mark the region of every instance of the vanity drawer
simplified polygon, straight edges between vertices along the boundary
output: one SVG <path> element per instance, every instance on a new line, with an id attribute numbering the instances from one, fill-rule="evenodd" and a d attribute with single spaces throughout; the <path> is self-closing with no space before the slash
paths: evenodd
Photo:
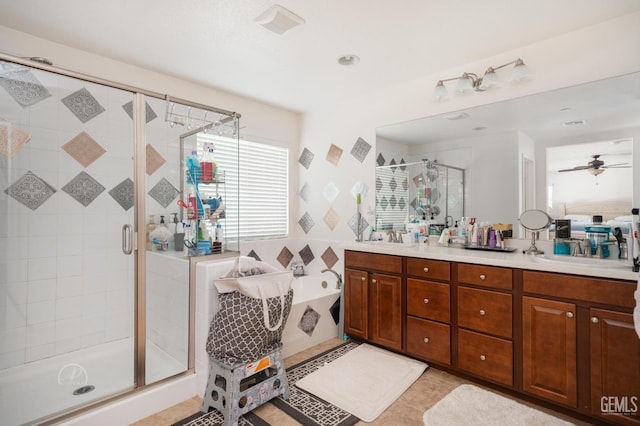
<path id="1" fill-rule="evenodd" d="M 401 274 L 402 272 L 402 262 L 403 258 L 399 256 L 376 254 L 373 253 L 359 252 L 347 250 L 345 253 L 345 266 L 361 269 L 387 272 Z"/>
<path id="2" fill-rule="evenodd" d="M 493 267 L 482 265 L 458 264 L 458 282 L 487 287 L 510 290 L 512 289 L 512 269 L 508 268 Z"/>
<path id="3" fill-rule="evenodd" d="M 510 339 L 512 336 L 512 295 L 503 293 L 460 286 L 458 289 L 458 326 L 471 329 Z"/>
<path id="4" fill-rule="evenodd" d="M 477 376 L 491 380 L 495 382 L 511 386 L 513 385 L 513 347 L 512 342 L 498 338 L 485 335 L 465 330 L 458 330 L 458 367 Z"/>
<path id="5" fill-rule="evenodd" d="M 407 314 L 415 316 L 448 323 L 450 321 L 450 285 L 446 284 L 409 278 L 407 280 Z"/>
<path id="6" fill-rule="evenodd" d="M 450 280 L 450 263 L 445 261 L 439 261 L 427 259 L 413 258 L 407 258 L 407 275 L 423 278 L 434 279 L 448 281 Z"/>
<path id="7" fill-rule="evenodd" d="M 450 336 L 450 326 L 448 325 L 417 318 L 411 317 L 407 317 L 407 353 L 417 357 L 448 365 L 451 365 Z"/>

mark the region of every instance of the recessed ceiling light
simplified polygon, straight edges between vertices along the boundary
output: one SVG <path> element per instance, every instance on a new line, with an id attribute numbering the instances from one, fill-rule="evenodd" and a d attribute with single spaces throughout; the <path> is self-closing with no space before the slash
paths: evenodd
<path id="1" fill-rule="evenodd" d="M 345 66 L 350 66 L 355 65 L 359 63 L 360 59 L 357 55 L 353 55 L 352 54 L 348 55 L 345 55 L 339 58 L 338 59 L 338 63 Z"/>
<path id="2" fill-rule="evenodd" d="M 563 123 L 563 126 L 568 127 L 582 125 L 586 124 L 586 121 L 584 120 L 576 120 L 574 121 L 568 121 Z"/>

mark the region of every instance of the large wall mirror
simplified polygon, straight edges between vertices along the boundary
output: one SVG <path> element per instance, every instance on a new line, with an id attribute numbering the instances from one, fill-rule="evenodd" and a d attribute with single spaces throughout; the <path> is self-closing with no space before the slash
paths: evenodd
<path id="1" fill-rule="evenodd" d="M 591 221 L 593 216 L 602 215 L 604 221 L 621 221 L 630 215 L 631 206 L 640 202 L 640 188 L 634 184 L 640 173 L 640 72 L 621 76 L 431 117 L 379 127 L 376 131 L 377 163 L 379 171 L 392 164 L 411 163 L 425 158 L 465 170 L 464 215 L 492 223 L 512 223 L 516 236 L 525 237 L 524 230 L 518 228 L 518 217 L 525 209 L 536 208 L 546 211 L 553 219 L 572 218 L 574 223 Z M 409 192 L 401 214 L 415 216 L 416 194 Z M 388 190 L 376 172 L 377 193 Z M 409 182 L 415 177 L 408 175 Z"/>

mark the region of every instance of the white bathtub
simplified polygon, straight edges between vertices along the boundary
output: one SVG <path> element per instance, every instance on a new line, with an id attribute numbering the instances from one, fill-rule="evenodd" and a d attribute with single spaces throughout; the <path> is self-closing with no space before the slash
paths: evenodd
<path id="1" fill-rule="evenodd" d="M 294 293 L 291 311 L 284 329 L 282 339 L 283 346 L 282 351 L 283 357 L 287 357 L 324 341 L 338 336 L 338 326 L 335 322 L 329 310 L 336 300 L 340 297 L 341 291 L 336 288 L 336 278 L 332 275 L 327 274 L 322 276 L 310 276 L 296 277 L 292 285 Z M 302 318 L 309 307 L 319 315 L 316 326 L 308 334 L 299 326 Z M 310 314 L 309 319 L 314 319 L 315 314 Z M 326 288 L 323 288 L 323 283 L 326 283 Z"/>

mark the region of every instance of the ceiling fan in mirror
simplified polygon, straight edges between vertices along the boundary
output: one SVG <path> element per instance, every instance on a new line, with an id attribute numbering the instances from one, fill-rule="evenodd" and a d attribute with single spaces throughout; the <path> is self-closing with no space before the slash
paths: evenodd
<path id="1" fill-rule="evenodd" d="M 626 163 L 622 163 L 607 165 L 604 164 L 606 163 L 598 158 L 602 155 L 592 155 L 593 160 L 589 161 L 586 165 L 578 166 L 568 169 L 562 169 L 557 171 L 561 172 L 565 172 L 586 170 L 593 175 L 597 176 L 604 172 L 606 169 L 613 168 L 630 168 L 631 166 Z"/>

